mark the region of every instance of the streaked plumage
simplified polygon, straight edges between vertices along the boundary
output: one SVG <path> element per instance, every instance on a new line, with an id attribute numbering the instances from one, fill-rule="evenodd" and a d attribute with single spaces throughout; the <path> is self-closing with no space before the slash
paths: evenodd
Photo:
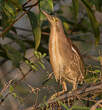
<path id="1" fill-rule="evenodd" d="M 62 85 L 64 90 L 66 91 L 67 89 L 66 85 L 66 81 L 67 81 L 73 84 L 73 89 L 76 89 L 77 87 L 77 83 L 81 82 L 84 78 L 84 75 L 83 75 L 85 71 L 84 72 L 84 67 L 82 59 L 79 53 L 77 48 L 73 45 L 70 39 L 66 37 L 66 35 L 64 33 L 63 27 L 62 23 L 60 19 L 56 17 L 48 15 L 47 13 L 43 11 L 43 14 L 45 14 L 49 21 L 51 25 L 50 30 L 49 48 L 50 60 L 52 66 L 52 70 L 53 69 L 56 80 L 57 82 L 59 79 Z"/>

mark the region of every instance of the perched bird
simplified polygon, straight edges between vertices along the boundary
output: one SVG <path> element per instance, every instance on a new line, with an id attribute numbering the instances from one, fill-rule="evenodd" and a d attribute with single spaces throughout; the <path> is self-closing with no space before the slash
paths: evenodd
<path id="1" fill-rule="evenodd" d="M 78 83 L 83 81 L 84 77 L 84 71 L 85 73 L 83 61 L 81 57 L 77 48 L 75 47 L 70 39 L 65 36 L 67 35 L 65 35 L 62 23 L 60 19 L 54 16 L 52 16 L 48 14 L 44 11 L 41 12 L 47 17 L 47 18 L 51 25 L 50 28 L 50 32 L 49 47 L 50 63 L 51 61 L 52 69 L 53 69 L 56 81 L 58 81 L 59 80 L 62 85 L 63 89 L 63 91 L 67 91 L 66 81 L 71 82 L 73 86 L 73 90 L 77 89 L 77 85 Z"/>

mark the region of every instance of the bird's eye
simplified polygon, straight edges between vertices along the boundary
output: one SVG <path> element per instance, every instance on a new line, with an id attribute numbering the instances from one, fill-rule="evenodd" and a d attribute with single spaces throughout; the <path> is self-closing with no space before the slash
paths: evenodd
<path id="1" fill-rule="evenodd" d="M 52 18 L 55 23 L 55 17 L 52 17 Z"/>
<path id="2" fill-rule="evenodd" d="M 56 17 L 55 19 L 56 23 L 58 20 Z"/>
<path id="3" fill-rule="evenodd" d="M 57 22 L 59 20 L 57 18 L 53 17 L 54 22 Z"/>

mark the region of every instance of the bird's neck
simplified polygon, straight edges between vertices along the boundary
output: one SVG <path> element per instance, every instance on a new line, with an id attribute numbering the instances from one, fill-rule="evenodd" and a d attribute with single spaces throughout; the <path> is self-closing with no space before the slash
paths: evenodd
<path id="1" fill-rule="evenodd" d="M 50 37 L 53 37 L 53 39 L 57 37 L 60 37 L 58 38 L 62 37 L 62 39 L 64 38 L 61 36 L 66 36 L 64 34 L 64 30 L 62 26 L 60 26 L 60 27 L 56 25 L 55 27 L 55 25 L 51 25 L 50 31 L 51 31 Z"/>
<path id="2" fill-rule="evenodd" d="M 63 27 L 58 28 L 57 26 L 53 26 L 52 24 L 50 31 L 51 31 L 50 34 L 50 38 L 49 42 L 50 46 L 49 44 L 51 50 L 52 47 L 52 49 L 56 49 L 56 48 L 60 50 L 62 48 L 64 47 L 62 46 L 66 44 L 67 47 L 71 47 L 71 40 L 68 38 L 66 36 L 64 32 L 64 31 Z"/>
<path id="3" fill-rule="evenodd" d="M 64 33 L 64 31 L 63 26 L 59 25 L 61 26 L 53 25 L 51 25 L 51 31 L 56 31 L 56 33 L 61 32 L 59 33 Z"/>
<path id="4" fill-rule="evenodd" d="M 51 30 L 50 35 L 50 40 L 51 42 L 56 41 L 58 41 L 55 43 L 59 42 L 58 43 L 60 42 L 60 44 L 63 43 L 70 42 L 67 44 L 70 44 L 71 40 L 68 38 L 66 36 L 64 32 L 63 26 L 57 27 L 59 26 L 51 25 L 50 32 Z"/>

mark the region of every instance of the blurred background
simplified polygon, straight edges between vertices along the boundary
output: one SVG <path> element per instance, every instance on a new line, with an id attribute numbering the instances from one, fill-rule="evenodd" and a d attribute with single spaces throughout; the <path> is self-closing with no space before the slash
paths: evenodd
<path id="1" fill-rule="evenodd" d="M 58 84 L 55 80 L 49 60 L 48 43 L 49 42 L 50 26 L 45 16 L 41 13 L 41 9 L 46 11 L 48 13 L 56 16 L 60 18 L 63 24 L 64 29 L 65 33 L 79 49 L 82 56 L 85 64 L 86 72 L 85 81 L 88 83 L 95 83 L 101 81 L 102 65 L 102 1 L 100 0 L 60 0 L 4 0 L 0 0 L 0 110 L 26 110 L 35 105 L 46 102 L 52 94 L 61 89 L 61 87 L 58 88 Z M 86 102 L 83 101 L 83 104 L 79 105 L 85 106 L 89 110 L 93 103 L 92 101 L 87 107 Z M 102 95 L 101 93 L 100 97 L 96 97 L 101 100 Z M 67 87 L 71 88 L 70 83 Z M 50 78 L 47 82 L 46 80 L 50 77 Z"/>

